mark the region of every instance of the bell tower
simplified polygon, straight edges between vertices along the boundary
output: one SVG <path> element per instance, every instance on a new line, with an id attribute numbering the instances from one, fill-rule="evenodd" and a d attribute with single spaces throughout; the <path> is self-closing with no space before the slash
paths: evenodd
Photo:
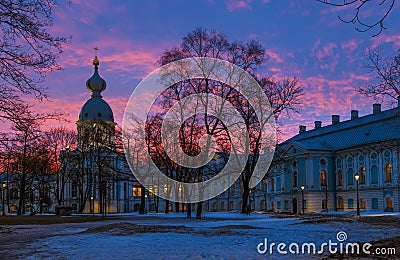
<path id="1" fill-rule="evenodd" d="M 100 63 L 97 57 L 97 48 L 95 48 L 96 53 L 93 60 L 94 70 L 93 76 L 86 81 L 86 88 L 92 93 L 90 99 L 87 100 L 81 109 L 77 123 L 76 121 L 78 133 L 78 148 L 83 151 L 92 147 L 96 148 L 103 147 L 110 149 L 115 149 L 115 124 L 112 110 L 107 102 L 103 99 L 101 94 L 106 88 L 106 81 L 100 77 L 98 68 Z"/>

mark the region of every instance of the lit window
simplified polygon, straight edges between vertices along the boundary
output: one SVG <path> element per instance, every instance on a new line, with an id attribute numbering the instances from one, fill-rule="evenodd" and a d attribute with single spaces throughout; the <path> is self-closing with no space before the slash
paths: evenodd
<path id="1" fill-rule="evenodd" d="M 365 184 L 366 182 L 366 169 L 365 167 L 361 167 L 360 170 L 360 175 L 359 173 L 360 177 L 360 184 Z"/>
<path id="2" fill-rule="evenodd" d="M 140 197 L 142 193 L 141 187 L 138 185 L 136 185 L 132 187 L 133 195 L 133 196 L 138 197 Z"/>
<path id="3" fill-rule="evenodd" d="M 338 186 L 342 186 L 343 184 L 343 175 L 342 170 L 339 170 L 338 173 L 337 177 L 338 179 Z"/>
<path id="4" fill-rule="evenodd" d="M 260 204 L 261 210 L 266 210 L 266 204 L 265 200 L 262 200 Z"/>
<path id="5" fill-rule="evenodd" d="M 360 200 L 361 205 L 361 209 L 366 209 L 366 201 L 364 198 Z"/>
<path id="6" fill-rule="evenodd" d="M 387 165 L 386 163 L 385 170 L 385 182 L 392 182 L 392 166 L 389 162 Z"/>
<path id="7" fill-rule="evenodd" d="M 262 191 L 264 191 L 265 193 L 267 185 L 267 181 L 268 180 L 264 179 L 262 181 Z"/>
<path id="8" fill-rule="evenodd" d="M 393 198 L 386 198 L 386 209 L 392 210 L 393 208 Z"/>
<path id="9" fill-rule="evenodd" d="M 343 209 L 344 208 L 344 204 L 343 199 L 342 197 L 338 197 L 337 202 L 338 202 L 337 205 L 338 210 L 339 209 Z"/>
<path id="10" fill-rule="evenodd" d="M 321 170 L 320 173 L 320 184 L 321 186 L 325 186 L 327 185 L 326 178 L 326 172 L 325 170 Z"/>

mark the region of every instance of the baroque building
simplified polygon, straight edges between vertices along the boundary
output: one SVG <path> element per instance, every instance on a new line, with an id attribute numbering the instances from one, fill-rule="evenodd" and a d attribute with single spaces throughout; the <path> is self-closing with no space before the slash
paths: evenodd
<path id="1" fill-rule="evenodd" d="M 381 112 L 381 104 L 373 104 L 373 114 L 359 117 L 357 110 L 352 110 L 350 120 L 340 122 L 340 115 L 333 115 L 331 124 L 322 128 L 321 121 L 315 121 L 314 129 L 307 131 L 305 126 L 299 126 L 299 134 L 287 140 L 279 145 L 277 150 L 281 161 L 275 168 L 282 173 L 268 179 L 268 193 L 270 197 L 268 204 L 269 209 L 276 211 L 297 213 L 304 209 L 306 212 L 325 211 L 346 211 L 355 210 L 357 206 L 356 192 L 357 184 L 356 175 L 358 176 L 359 194 L 359 203 L 361 210 L 399 211 L 400 184 L 399 179 L 400 167 L 399 163 L 400 155 L 400 107 Z"/>
<path id="2" fill-rule="evenodd" d="M 355 175 L 359 175 L 359 203 L 361 210 L 400 211 L 400 184 L 399 180 L 400 164 L 400 107 L 382 111 L 380 104 L 374 104 L 372 114 L 360 117 L 357 110 L 352 110 L 350 120 L 340 121 L 340 115 L 333 115 L 331 124 L 323 127 L 321 121 L 315 121 L 313 129 L 307 130 L 305 126 L 300 126 L 298 134 L 277 146 L 274 161 L 270 169 L 266 169 L 265 177 L 251 192 L 248 201 L 242 202 L 243 183 L 239 180 L 219 196 L 202 203 L 203 211 L 240 211 L 244 202 L 250 206 L 251 210 L 293 213 L 329 211 L 355 211 L 357 203 Z M 94 74 L 86 83 L 87 89 L 92 93 L 90 99 L 82 106 L 77 123 L 78 133 L 78 144 L 76 150 L 64 151 L 63 156 L 67 158 L 65 167 L 73 167 L 65 192 L 64 205 L 72 205 L 74 212 L 110 213 L 139 211 L 144 196 L 145 210 L 163 212 L 167 207 L 169 211 L 186 211 L 186 205 L 168 202 L 155 196 L 151 190 L 144 190 L 131 173 L 124 156 L 116 147 L 115 124 L 112 109 L 100 95 L 106 88 L 106 81 L 99 76 L 99 61 L 96 56 L 93 61 Z M 223 167 L 224 157 L 217 154 L 207 167 Z M 195 211 L 197 205 L 190 207 Z"/>

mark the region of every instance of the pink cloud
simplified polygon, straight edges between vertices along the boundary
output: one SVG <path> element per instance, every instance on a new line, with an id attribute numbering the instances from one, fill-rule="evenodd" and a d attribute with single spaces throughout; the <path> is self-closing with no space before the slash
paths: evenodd
<path id="1" fill-rule="evenodd" d="M 243 9 L 251 10 L 251 4 L 252 0 L 226 0 L 225 3 L 226 6 L 229 12 L 232 12 L 236 10 Z"/>
<path id="2" fill-rule="evenodd" d="M 279 54 L 270 50 L 266 50 L 265 52 L 267 56 L 269 56 L 272 60 L 276 62 L 281 63 L 283 62 L 282 58 L 280 58 Z"/>
<path id="3" fill-rule="evenodd" d="M 372 39 L 372 43 L 371 48 L 373 49 L 384 43 L 391 44 L 392 44 L 393 48 L 393 50 L 397 51 L 400 47 L 400 34 L 391 35 L 381 34 Z"/>
<path id="4" fill-rule="evenodd" d="M 311 57 L 315 57 L 317 59 L 317 63 L 320 69 L 334 71 L 339 61 L 339 54 L 336 52 L 337 46 L 335 43 L 330 43 L 323 45 L 321 45 L 321 40 L 317 39 L 314 44 L 311 51 Z"/>

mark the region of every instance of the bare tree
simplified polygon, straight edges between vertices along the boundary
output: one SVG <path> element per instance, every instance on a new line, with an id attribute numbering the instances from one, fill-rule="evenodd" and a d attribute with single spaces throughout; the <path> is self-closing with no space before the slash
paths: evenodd
<path id="1" fill-rule="evenodd" d="M 66 38 L 52 35 L 48 30 L 53 25 L 53 15 L 54 9 L 57 5 L 55 0 L 46 0 L 42 1 L 32 0 L 23 1 L 15 0 L 0 1 L 0 29 L 2 33 L 0 41 L 0 118 L 7 118 L 12 114 L 16 114 L 20 111 L 20 107 L 23 102 L 18 98 L 22 95 L 32 95 L 40 100 L 46 97 L 46 90 L 39 85 L 45 78 L 46 73 L 60 69 L 56 59 L 61 52 L 62 44 L 68 41 Z"/>
<path id="2" fill-rule="evenodd" d="M 46 120 L 59 118 L 59 115 L 55 114 L 39 115 L 33 115 L 31 111 L 24 111 L 17 117 L 12 118 L 12 130 L 15 131 L 15 136 L 13 142 L 13 152 L 15 152 L 17 157 L 16 162 L 18 163 L 19 183 L 18 187 L 20 192 L 17 215 L 22 215 L 25 211 L 25 197 L 27 189 L 32 183 L 34 175 L 38 170 L 31 165 L 36 163 L 36 162 L 43 152 L 42 147 L 44 142 L 40 127 Z"/>
<path id="3" fill-rule="evenodd" d="M 76 145 L 77 135 L 75 131 L 67 129 L 64 127 L 55 127 L 45 132 L 45 142 L 48 148 L 49 152 L 49 166 L 56 179 L 55 178 L 56 186 L 54 190 L 58 205 L 61 205 L 64 198 L 64 194 L 67 181 L 70 179 L 70 174 L 74 168 L 74 164 L 67 165 L 63 160 L 68 160 L 68 155 L 65 154 L 71 150 L 75 149 Z"/>
<path id="4" fill-rule="evenodd" d="M 368 63 L 363 66 L 370 71 L 368 72 L 376 77 L 376 81 L 367 85 L 357 86 L 355 88 L 356 91 L 368 97 L 372 97 L 378 99 L 388 99 L 390 103 L 400 102 L 400 52 L 394 57 L 390 58 L 382 57 L 382 47 L 377 48 L 368 51 L 367 57 Z"/>
<path id="5" fill-rule="evenodd" d="M 196 29 L 184 37 L 180 46 L 171 49 L 164 52 L 159 62 L 163 65 L 183 58 L 196 57 L 208 57 L 222 59 L 226 60 L 240 67 L 252 75 L 256 75 L 256 69 L 266 62 L 265 55 L 265 51 L 258 42 L 253 40 L 245 43 L 237 42 L 229 42 L 225 36 L 215 31 L 207 31 L 203 29 Z M 250 135 L 250 155 L 244 171 L 240 177 L 244 185 L 243 200 L 244 201 L 242 211 L 244 212 L 246 208 L 250 190 L 249 183 L 260 153 L 263 148 L 260 138 L 261 133 L 255 113 L 248 100 L 237 91 L 231 87 L 223 83 L 205 79 L 192 79 L 172 85 L 164 94 L 164 98 L 172 100 L 179 100 L 192 93 L 211 93 L 227 100 L 237 109 L 243 118 Z M 268 96 L 276 119 L 283 112 L 296 112 L 299 104 L 298 98 L 303 94 L 302 88 L 298 84 L 298 79 L 294 78 L 287 78 L 280 82 L 275 82 L 268 77 L 259 76 L 255 78 Z M 217 118 L 204 113 L 202 117 L 194 117 L 185 122 L 187 129 L 183 126 L 180 130 L 180 143 L 187 155 L 196 154 L 197 145 L 196 141 L 197 137 L 202 135 L 201 131 L 195 130 L 195 128 L 199 128 L 199 124 L 203 126 L 204 133 L 215 136 L 224 136 L 226 129 L 221 121 Z M 198 212 L 197 217 L 200 218 L 202 206 L 200 202 L 197 208 Z M 162 109 L 167 109 L 172 105 L 165 101 Z M 229 136 L 225 136 L 225 142 L 232 142 Z M 203 177 L 203 173 L 198 173 L 197 178 Z M 203 102 L 207 103 L 207 99 Z M 189 124 L 195 122 L 195 124 Z"/>
<path id="6" fill-rule="evenodd" d="M 317 0 L 317 1 L 327 5 L 335 6 L 336 7 L 353 6 L 355 10 L 353 17 L 349 19 L 345 19 L 338 15 L 339 20 L 345 23 L 357 24 L 356 30 L 359 32 L 366 32 L 374 28 L 378 28 L 379 31 L 372 36 L 377 36 L 385 29 L 384 22 L 391 12 L 395 6 L 396 0 L 382 0 L 378 1 L 374 0 Z M 369 11 L 373 11 L 371 12 L 377 13 L 376 18 L 372 21 L 366 21 L 365 14 Z"/>

